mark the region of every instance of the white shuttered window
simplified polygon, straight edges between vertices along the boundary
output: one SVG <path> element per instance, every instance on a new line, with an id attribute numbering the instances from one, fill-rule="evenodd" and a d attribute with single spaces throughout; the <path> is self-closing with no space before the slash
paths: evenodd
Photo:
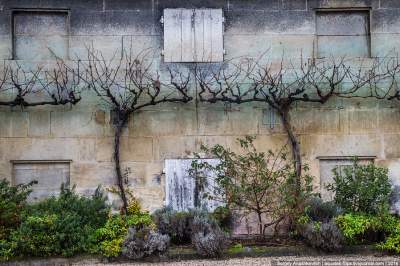
<path id="1" fill-rule="evenodd" d="M 223 14 L 222 9 L 164 9 L 163 21 L 164 25 L 164 62 L 219 62 L 223 61 Z"/>

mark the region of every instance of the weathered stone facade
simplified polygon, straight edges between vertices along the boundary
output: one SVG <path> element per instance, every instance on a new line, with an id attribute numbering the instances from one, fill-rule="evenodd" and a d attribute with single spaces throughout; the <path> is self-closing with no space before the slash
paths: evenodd
<path id="1" fill-rule="evenodd" d="M 226 59 L 241 56 L 257 56 L 269 49 L 270 57 L 278 63 L 282 57 L 295 61 L 301 58 L 315 58 L 317 37 L 316 8 L 359 9 L 370 13 L 370 53 L 372 57 L 385 55 L 400 49 L 400 1 L 394 0 L 199 0 L 180 1 L 176 0 L 62 0 L 0 0 L 0 59 L 5 60 L 15 60 L 15 37 L 13 33 L 13 13 L 17 10 L 59 10 L 67 12 L 67 50 L 69 60 L 84 57 L 85 45 L 91 45 L 103 51 L 105 56 L 109 58 L 128 43 L 138 50 L 150 47 L 157 51 L 155 65 L 161 69 L 165 66 L 161 54 L 163 43 L 163 28 L 160 20 L 164 8 L 222 8 L 225 16 L 224 45 Z M 129 181 L 146 208 L 153 210 L 163 205 L 165 192 L 163 171 L 165 159 L 190 157 L 192 152 L 198 151 L 201 144 L 224 144 L 236 149 L 235 138 L 249 134 L 257 136 L 256 145 L 261 151 L 279 147 L 287 142 L 287 137 L 278 120 L 270 121 L 268 107 L 261 104 L 253 104 L 225 106 L 221 104 L 208 105 L 193 101 L 188 104 L 166 104 L 144 110 L 133 117 L 124 133 L 121 147 L 123 166 L 130 168 Z M 112 156 L 113 133 L 109 114 L 94 96 L 83 94 L 83 100 L 75 107 L 45 107 L 24 109 L 16 108 L 0 108 L 0 177 L 13 178 L 13 160 L 70 161 L 70 183 L 77 185 L 77 191 L 84 192 L 92 191 L 100 184 L 107 186 L 115 183 Z M 311 173 L 316 176 L 315 185 L 319 187 L 320 165 L 319 157 L 362 156 L 376 157 L 376 162 L 389 167 L 391 177 L 400 183 L 400 105 L 393 101 L 335 99 L 323 105 L 296 106 L 291 114 L 296 133 L 299 137 L 304 161 L 310 165 Z M 18 60 L 22 64 L 46 64 L 50 61 Z M 337 40 L 332 36 L 333 45 Z"/>

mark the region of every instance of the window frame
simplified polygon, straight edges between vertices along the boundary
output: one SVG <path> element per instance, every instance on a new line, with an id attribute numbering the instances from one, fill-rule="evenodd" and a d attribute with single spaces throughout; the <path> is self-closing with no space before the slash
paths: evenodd
<path id="1" fill-rule="evenodd" d="M 11 50 L 12 48 L 11 55 L 11 60 L 20 60 L 16 58 L 16 45 L 15 22 L 15 16 L 19 13 L 53 13 L 58 14 L 56 13 L 64 14 L 66 17 L 66 27 L 67 31 L 66 34 L 68 37 L 66 56 L 65 60 L 69 60 L 70 58 L 70 41 L 69 41 L 71 29 L 71 10 L 69 9 L 59 9 L 39 8 L 13 8 L 11 11 L 10 22 L 11 28 L 10 32 L 11 36 Z"/>
<path id="2" fill-rule="evenodd" d="M 318 21 L 317 23 L 319 13 L 332 13 L 336 12 L 339 13 L 344 12 L 342 13 L 349 12 L 363 12 L 368 13 L 367 16 L 368 20 L 367 27 L 367 38 L 368 36 L 367 45 L 368 45 L 367 49 L 368 53 L 367 57 L 359 57 L 362 58 L 372 58 L 372 38 L 371 34 L 372 16 L 372 8 L 370 7 L 344 7 L 342 8 L 314 8 L 314 22 L 315 26 L 314 51 L 314 56 L 313 54 L 315 60 L 326 58 L 324 57 L 319 57 L 318 50 L 319 45 L 318 40 L 318 31 L 317 33 Z"/>

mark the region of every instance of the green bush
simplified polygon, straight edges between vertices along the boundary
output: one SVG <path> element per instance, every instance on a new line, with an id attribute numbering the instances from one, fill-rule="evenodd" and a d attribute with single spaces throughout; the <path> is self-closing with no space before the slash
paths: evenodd
<path id="1" fill-rule="evenodd" d="M 7 180 L 3 179 L 4 180 L 0 180 L 0 240 L 4 240 L 9 236 L 11 231 L 19 226 L 21 219 L 21 215 L 26 205 L 26 200 L 29 195 L 31 191 L 31 186 L 38 182 L 34 181 L 28 184 L 22 184 L 15 186 L 11 186 Z"/>
<path id="2" fill-rule="evenodd" d="M 360 212 L 368 214 L 378 214 L 388 209 L 391 190 L 391 185 L 389 181 L 387 168 L 379 167 L 373 164 L 361 165 L 355 160 L 353 165 L 351 166 L 344 167 L 342 172 L 337 168 L 333 169 L 334 175 L 334 183 L 327 186 L 327 189 L 335 193 L 335 202 L 347 212 Z"/>
<path id="3" fill-rule="evenodd" d="M 77 195 L 73 190 L 62 188 L 59 197 L 53 197 L 27 207 L 23 215 L 23 219 L 20 225 L 11 235 L 12 244 L 16 256 L 51 256 L 55 255 L 70 256 L 88 251 L 90 245 L 89 236 L 92 235 L 96 228 L 101 226 L 106 222 L 109 210 L 104 197 L 99 188 L 94 195 L 90 198 Z"/>
<path id="4" fill-rule="evenodd" d="M 379 216 L 370 215 L 359 213 L 348 213 L 343 215 L 338 216 L 335 220 L 336 223 L 341 230 L 344 236 L 349 244 L 372 243 L 382 241 L 386 236 L 390 234 L 392 230 L 396 227 L 397 219 L 393 216 L 387 213 Z"/>
<path id="5" fill-rule="evenodd" d="M 0 260 L 7 260 L 15 256 L 16 247 L 16 243 L 11 241 L 11 236 L 14 230 L 18 228 L 21 223 L 22 219 L 22 215 L 26 207 L 26 200 L 29 195 L 31 191 L 31 186 L 37 182 L 35 181 L 28 184 L 22 184 L 15 186 L 11 186 L 7 180 L 3 179 L 4 180 L 0 180 Z"/>
<path id="6" fill-rule="evenodd" d="M 392 253 L 400 253 L 400 222 L 396 222 L 398 223 L 393 227 L 392 231 L 388 237 L 382 242 L 378 244 L 377 243 L 377 248 L 381 249 L 382 250 L 388 251 Z"/>
<path id="7" fill-rule="evenodd" d="M 99 228 L 90 236 L 91 246 L 90 252 L 102 255 L 109 258 L 117 257 L 121 255 L 123 242 L 127 235 L 129 227 L 134 227 L 140 229 L 147 226 L 154 227 L 154 225 L 150 214 L 146 212 L 144 213 L 137 213 L 133 215 L 113 215 L 109 217 L 107 221 L 103 227 Z"/>
<path id="8" fill-rule="evenodd" d="M 107 219 L 110 209 L 106 203 L 106 199 L 100 188 L 97 188 L 93 196 L 89 197 L 81 196 L 75 193 L 74 188 L 70 189 L 66 188 L 63 185 L 59 197 L 52 197 L 35 204 L 30 205 L 27 211 L 27 215 L 34 215 L 57 214 L 61 215 L 68 214 L 73 214 L 81 218 L 80 224 L 89 225 L 95 227 L 100 227 L 104 225 Z"/>

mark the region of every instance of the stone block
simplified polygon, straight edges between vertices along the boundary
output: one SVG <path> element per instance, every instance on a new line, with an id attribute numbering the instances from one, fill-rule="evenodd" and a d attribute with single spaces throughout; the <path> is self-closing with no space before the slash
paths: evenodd
<path id="1" fill-rule="evenodd" d="M 389 159 L 400 158 L 400 146 L 398 145 L 400 142 L 400 135 L 398 134 L 385 134 L 383 135 L 384 143 L 384 150 L 385 158 Z"/>
<path id="2" fill-rule="evenodd" d="M 400 2 L 396 0 L 380 0 L 380 7 L 383 8 L 392 9 L 396 8 L 400 8 Z"/>
<path id="3" fill-rule="evenodd" d="M 302 135 L 300 139 L 301 151 L 307 158 L 315 158 L 319 156 L 381 156 L 382 150 L 382 139 L 380 135 L 374 134 L 361 134 L 353 135 L 343 134 L 317 135 L 312 134 L 308 135 Z"/>
<path id="4" fill-rule="evenodd" d="M 133 187 L 154 187 L 161 186 L 161 178 L 163 171 L 163 162 L 162 161 L 158 162 L 123 162 L 122 165 L 124 171 L 127 170 L 129 184 Z"/>
<path id="5" fill-rule="evenodd" d="M 29 115 L 29 121 L 28 136 L 31 137 L 49 137 L 50 135 L 50 112 L 45 111 L 35 112 L 32 111 L 28 113 Z"/>
<path id="6" fill-rule="evenodd" d="M 1 144 L 3 145 L 0 149 L 0 154 L 5 162 L 12 160 L 22 159 L 26 158 L 26 150 L 29 150 L 31 147 L 32 140 L 28 138 L 3 138 Z"/>
<path id="7" fill-rule="evenodd" d="M 391 57 L 389 56 L 395 57 L 397 56 L 400 50 L 400 37 L 398 34 L 376 33 L 371 35 L 371 56 L 374 57 Z"/>
<path id="8" fill-rule="evenodd" d="M 385 133 L 396 133 L 400 131 L 400 123 L 397 122 L 400 121 L 400 110 L 397 108 L 386 108 L 384 109 L 379 109 L 378 112 L 378 127 L 380 132 Z"/>
<path id="9" fill-rule="evenodd" d="M 26 137 L 28 134 L 28 113 L 26 112 L 10 112 L 8 115 L 11 121 L 10 130 L 11 128 L 10 136 L 15 137 Z"/>
<path id="10" fill-rule="evenodd" d="M 380 0 L 308 0 L 308 6 L 309 10 L 311 10 L 317 8 L 351 8 L 360 7 L 362 8 L 371 7 L 375 9 L 379 8 L 379 4 Z"/>
<path id="11" fill-rule="evenodd" d="M 400 31 L 399 29 L 400 25 L 400 19 L 398 15 L 398 9 L 392 9 L 388 8 L 388 9 L 384 8 L 386 9 L 381 9 L 373 10 L 371 13 L 371 33 L 375 34 L 378 33 L 399 33 Z"/>
<path id="12" fill-rule="evenodd" d="M 186 109 L 164 110 L 161 109 L 157 111 L 145 111 L 139 112 L 132 117 L 132 121 L 131 126 L 129 129 L 129 136 L 157 136 L 180 135 L 186 135 L 195 134 L 196 128 L 196 118 L 194 110 Z"/>
<path id="13" fill-rule="evenodd" d="M 96 160 L 96 147 L 97 149 L 96 143 L 96 139 L 94 138 L 81 138 L 83 139 L 79 139 L 79 161 L 82 162 L 95 162 Z"/>
<path id="14" fill-rule="evenodd" d="M 282 9 L 287 10 L 307 10 L 307 0 L 283 0 L 282 3 Z"/>
<path id="15" fill-rule="evenodd" d="M 225 0 L 194 0 L 190 1 L 170 0 L 165 0 L 161 1 L 157 1 L 156 9 L 161 10 L 167 8 L 219 8 L 226 9 L 228 4 L 229 3 Z"/>
<path id="16" fill-rule="evenodd" d="M 168 137 L 159 137 L 154 140 L 154 160 L 161 161 L 166 159 L 179 158 L 186 158 L 192 156 L 193 151 L 195 151 L 196 145 L 195 137 L 173 136 Z"/>
<path id="17" fill-rule="evenodd" d="M 10 36 L 11 35 L 0 35 L 0 39 L 2 40 L 0 43 L 0 59 L 5 60 L 13 59 L 12 58 L 12 40 Z"/>
<path id="18" fill-rule="evenodd" d="M 14 112 L 6 111 L 4 112 L 0 112 L 0 121 L 1 125 L 0 130 L 0 137 L 26 137 L 28 133 L 28 113 L 26 112 L 20 112 L 22 111 Z"/>
<path id="19" fill-rule="evenodd" d="M 220 106 L 216 107 L 210 106 L 211 107 L 206 109 L 202 108 L 198 110 L 198 115 L 199 135 L 211 135 L 226 134 L 227 129 L 228 117 L 227 112 L 222 108 Z"/>
<path id="20" fill-rule="evenodd" d="M 327 134 L 340 132 L 344 128 L 341 128 L 341 121 L 340 110 L 334 109 L 310 108 L 306 109 L 301 108 L 292 110 L 290 114 L 293 127 L 296 133 L 307 134 L 322 134 L 327 133 Z"/>
<path id="21" fill-rule="evenodd" d="M 127 10 L 144 11 L 148 11 L 153 9 L 155 4 L 154 1 L 144 0 L 127 1 L 123 0 L 106 0 L 105 3 L 105 9 L 106 11 L 111 10 Z"/>
<path id="22" fill-rule="evenodd" d="M 11 27 L 11 12 L 9 11 L 2 11 L 0 8 L 0 35 L 9 36 L 11 33 L 12 28 Z M 6 39 L 1 38 L 2 42 Z"/>
<path id="23" fill-rule="evenodd" d="M 160 66 L 161 60 L 161 55 L 162 45 L 161 36 L 155 35 L 150 36 L 148 35 L 130 35 L 128 36 L 123 36 L 123 47 L 124 51 L 128 54 L 132 51 L 132 56 L 136 56 L 141 55 L 138 57 L 145 57 L 144 59 L 152 62 L 151 70 L 154 70 L 153 74 L 157 71 L 160 71 L 162 66 Z"/>
<path id="24" fill-rule="evenodd" d="M 79 139 L 63 138 L 44 139 L 34 138 L 30 146 L 24 147 L 18 147 L 23 150 L 23 154 L 22 158 L 17 159 L 34 160 L 79 160 Z"/>
<path id="25" fill-rule="evenodd" d="M 287 61 L 295 59 L 302 59 L 312 58 L 314 54 L 313 50 L 315 39 L 314 35 L 294 35 L 289 34 L 285 35 L 275 35 L 271 34 L 265 35 L 234 35 L 225 35 L 225 42 L 226 58 L 248 57 L 257 59 L 261 57 L 261 60 L 274 64 L 280 64 L 283 57 Z"/>
<path id="26" fill-rule="evenodd" d="M 377 132 L 378 128 L 378 115 L 379 111 L 375 109 L 371 109 L 369 110 L 355 110 L 349 111 L 349 129 L 350 133 L 362 134 L 369 133 L 373 133 Z"/>
<path id="27" fill-rule="evenodd" d="M 91 11 L 84 10 L 80 12 L 75 12 L 71 14 L 71 35 L 93 35 L 97 36 L 102 35 L 155 35 L 155 24 L 159 23 L 158 19 L 154 19 L 152 10 L 141 11 L 131 10 L 107 11 L 106 12 L 100 11 L 93 12 Z"/>
<path id="28" fill-rule="evenodd" d="M 306 11 L 233 11 L 229 12 L 225 12 L 226 22 L 225 35 L 250 35 L 255 34 L 259 35 L 264 34 L 283 34 L 310 35 L 315 34 L 315 21 L 314 12 Z"/>
<path id="29" fill-rule="evenodd" d="M 142 138 L 144 137 L 136 138 L 129 138 L 123 137 L 121 140 L 121 145 L 120 149 L 121 155 L 121 159 L 124 161 L 136 161 L 140 162 L 147 161 L 151 161 L 153 158 L 153 138 Z"/>
<path id="30" fill-rule="evenodd" d="M 238 0 L 230 0 L 229 3 L 229 10 L 232 11 L 257 11 L 263 10 L 261 11 L 279 10 L 281 7 L 282 0 L 250 0 L 246 1 Z"/>
<path id="31" fill-rule="evenodd" d="M 71 164 L 71 184 L 75 184 L 79 190 L 84 191 L 88 190 L 92 191 L 100 185 L 104 188 L 112 186 L 116 184 L 116 180 L 114 170 L 114 165 L 111 163 L 84 163 L 79 162 Z"/>
<path id="32" fill-rule="evenodd" d="M 164 206 L 164 203 L 165 193 L 162 187 L 142 188 L 137 188 L 133 188 L 134 193 L 138 198 L 142 205 L 142 208 L 151 212 L 154 212 L 155 210 L 160 208 Z"/>
<path id="33" fill-rule="evenodd" d="M 114 151 L 113 147 L 114 139 L 110 137 L 105 137 L 101 138 L 97 138 L 96 141 L 96 161 L 101 162 L 111 162 L 113 157 L 113 151 Z"/>
<path id="34" fill-rule="evenodd" d="M 82 35 L 78 36 L 70 36 L 69 41 L 69 51 L 70 59 L 74 60 L 79 59 L 83 60 L 87 59 L 88 47 L 92 49 L 93 48 L 97 51 L 101 52 L 103 57 L 107 60 L 115 59 L 118 60 L 121 58 L 122 46 L 122 36 L 97 36 Z"/>
<path id="35" fill-rule="evenodd" d="M 57 111 L 51 113 L 51 132 L 52 136 L 59 137 L 94 137 L 103 135 L 103 126 L 96 123 L 94 119 L 94 114 L 89 112 L 77 112 L 73 111 L 61 112 Z"/>
<path id="36" fill-rule="evenodd" d="M 41 0 L 40 3 L 40 7 L 42 8 L 63 9 L 71 9 L 72 11 L 85 10 L 103 10 L 103 0 L 84 0 L 86 1 L 78 0 L 71 0 L 67 1 L 63 0 Z M 37 7 L 39 6 L 34 6 Z"/>

